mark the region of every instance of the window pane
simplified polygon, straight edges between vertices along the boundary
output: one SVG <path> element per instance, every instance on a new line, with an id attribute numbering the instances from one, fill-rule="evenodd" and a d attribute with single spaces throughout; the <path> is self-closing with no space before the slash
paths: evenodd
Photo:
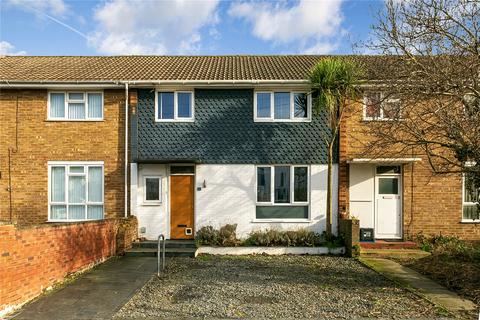
<path id="1" fill-rule="evenodd" d="M 183 118 L 191 118 L 192 116 L 192 107 L 191 103 L 192 95 L 191 93 L 179 93 L 177 94 L 178 112 L 178 117 Z"/>
<path id="2" fill-rule="evenodd" d="M 82 100 L 83 102 L 84 98 L 84 93 L 69 93 L 68 95 L 68 99 L 71 100 Z"/>
<path id="3" fill-rule="evenodd" d="M 294 117 L 297 118 L 307 118 L 308 112 L 307 107 L 308 109 L 308 101 L 307 94 L 305 93 L 295 93 L 294 96 Z"/>
<path id="4" fill-rule="evenodd" d="M 275 189 L 275 196 L 274 203 L 290 203 L 290 167 L 287 166 L 283 167 L 276 166 L 275 169 L 275 175 L 274 179 Z"/>
<path id="5" fill-rule="evenodd" d="M 159 118 L 162 119 L 174 119 L 174 93 L 172 92 L 161 92 L 163 93 L 159 93 L 159 106 L 160 104 L 159 113 Z"/>
<path id="6" fill-rule="evenodd" d="M 308 219 L 308 206 L 256 206 L 256 218 L 259 219 Z"/>
<path id="7" fill-rule="evenodd" d="M 53 118 L 64 118 L 65 116 L 65 97 L 64 93 L 51 93 L 50 96 L 50 116 Z"/>
<path id="8" fill-rule="evenodd" d="M 180 166 L 176 165 L 178 166 L 171 166 L 170 169 L 170 173 L 173 174 L 193 174 L 195 169 L 194 170 L 194 166 L 187 165 L 183 166 Z"/>
<path id="9" fill-rule="evenodd" d="M 307 202 L 308 200 L 308 168 L 306 167 L 295 167 L 294 170 L 294 201 L 299 202 Z"/>
<path id="10" fill-rule="evenodd" d="M 50 210 L 51 219 L 66 219 L 67 217 L 66 205 L 51 205 Z"/>
<path id="11" fill-rule="evenodd" d="M 383 108 L 383 118 L 388 119 L 398 119 L 400 118 L 401 106 L 400 100 L 387 100 L 382 104 Z"/>
<path id="12" fill-rule="evenodd" d="M 146 200 L 149 201 L 159 201 L 160 199 L 159 193 L 160 191 L 160 179 L 158 178 L 146 178 L 145 181 L 146 187 L 145 185 L 146 191 Z"/>
<path id="13" fill-rule="evenodd" d="M 380 178 L 378 179 L 379 183 L 379 194 L 398 194 L 398 178 Z"/>
<path id="14" fill-rule="evenodd" d="M 102 167 L 89 167 L 88 172 L 88 201 L 91 202 L 102 202 L 102 182 L 103 178 Z"/>
<path id="15" fill-rule="evenodd" d="M 85 181 L 85 176 L 70 176 L 69 179 L 69 192 L 68 190 L 69 203 L 85 203 L 86 197 L 85 199 L 86 194 Z"/>
<path id="16" fill-rule="evenodd" d="M 257 118 L 270 118 L 271 114 L 271 109 L 270 111 L 271 105 L 271 94 L 269 93 L 257 93 Z"/>
<path id="17" fill-rule="evenodd" d="M 465 191 L 464 198 L 464 202 L 468 202 L 475 203 L 479 201 L 479 196 L 480 190 L 474 188 L 474 183 L 473 178 L 470 174 L 466 173 L 465 175 L 464 186 L 465 184 L 464 191 Z"/>
<path id="18" fill-rule="evenodd" d="M 69 103 L 68 106 L 68 118 L 71 119 L 85 119 L 85 104 L 83 103 Z"/>
<path id="19" fill-rule="evenodd" d="M 70 166 L 69 168 L 69 172 L 72 173 L 84 173 L 84 166 Z"/>
<path id="20" fill-rule="evenodd" d="M 102 219 L 103 217 L 103 205 L 88 205 L 87 210 L 87 219 Z"/>
<path id="21" fill-rule="evenodd" d="M 68 215 L 68 219 L 80 220 L 84 220 L 85 218 L 85 205 L 69 205 Z"/>
<path id="22" fill-rule="evenodd" d="M 290 93 L 286 92 L 275 92 L 274 95 L 274 118 L 277 119 L 290 119 Z"/>
<path id="23" fill-rule="evenodd" d="M 51 172 L 51 201 L 54 202 L 64 202 L 65 200 L 65 167 L 52 167 Z"/>
<path id="24" fill-rule="evenodd" d="M 376 169 L 376 173 L 379 174 L 400 174 L 401 172 L 401 167 L 399 166 L 378 166 Z"/>
<path id="25" fill-rule="evenodd" d="M 257 201 L 260 202 L 270 202 L 271 200 L 271 168 L 269 167 L 258 167 L 257 170 Z"/>
<path id="26" fill-rule="evenodd" d="M 100 93 L 89 93 L 88 96 L 88 117 L 91 118 L 102 118 L 103 109 L 102 102 L 102 94 Z"/>
<path id="27" fill-rule="evenodd" d="M 380 116 L 381 100 L 381 93 L 376 93 L 370 92 L 365 94 L 365 99 L 366 117 L 371 118 L 379 118 Z"/>

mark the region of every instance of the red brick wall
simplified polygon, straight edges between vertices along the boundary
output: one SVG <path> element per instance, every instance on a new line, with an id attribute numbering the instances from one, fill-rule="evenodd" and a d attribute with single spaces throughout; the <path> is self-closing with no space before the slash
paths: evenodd
<path id="1" fill-rule="evenodd" d="M 133 238 L 136 238 L 136 219 L 116 219 L 70 224 L 46 224 L 35 226 L 17 227 L 13 225 L 0 225 L 0 312 L 7 308 L 19 305 L 37 296 L 45 289 L 60 281 L 69 274 L 86 268 L 128 248 L 131 244 Z"/>
<path id="2" fill-rule="evenodd" d="M 460 175 L 438 175 L 433 172 L 424 158 L 421 162 L 403 165 L 403 222 L 404 238 L 420 233 L 432 235 L 454 235 L 466 240 L 480 240 L 480 224 L 462 223 L 462 181 Z M 392 150 L 381 150 L 382 154 L 366 148 L 370 138 L 368 133 L 370 126 L 374 126 L 376 122 L 363 121 L 362 105 L 357 103 L 343 119 L 342 128 L 340 132 L 339 187 L 339 204 L 340 212 L 344 206 L 348 212 L 349 198 L 348 188 L 349 184 L 348 160 L 355 158 L 373 158 L 377 157 L 408 158 L 416 157 L 425 158 L 420 154 L 407 154 Z"/>
<path id="3" fill-rule="evenodd" d="M 124 215 L 124 139 L 125 135 L 124 124 L 125 119 L 124 110 L 125 95 L 123 90 L 104 90 L 104 120 L 88 122 L 56 121 L 47 121 L 47 89 L 9 90 L 1 89 L 0 95 L 0 221 L 10 221 L 10 195 L 12 202 L 12 221 L 17 224 L 37 224 L 45 222 L 48 217 L 48 161 L 104 161 L 105 201 L 105 218 L 120 217 Z M 10 177 L 12 182 L 11 195 L 8 190 Z M 11 154 L 9 167 L 9 148 L 15 150 Z M 16 131 L 18 135 L 18 145 L 16 141 Z"/>

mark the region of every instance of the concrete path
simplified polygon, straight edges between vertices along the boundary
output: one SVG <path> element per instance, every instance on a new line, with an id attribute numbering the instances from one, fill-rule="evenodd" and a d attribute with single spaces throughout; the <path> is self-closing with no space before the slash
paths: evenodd
<path id="1" fill-rule="evenodd" d="M 391 260 L 381 258 L 361 257 L 360 259 L 363 263 L 390 279 L 396 281 L 409 288 L 419 293 L 435 304 L 443 307 L 449 311 L 453 312 L 464 311 L 470 311 L 477 310 L 477 306 L 472 301 L 462 298 L 455 293 L 451 291 L 411 269 L 401 265 Z"/>
<path id="2" fill-rule="evenodd" d="M 114 258 L 99 266 L 92 271 L 86 273 L 72 283 L 59 290 L 46 295 L 28 304 L 10 318 L 17 319 L 28 319 L 32 320 L 39 319 L 110 319 L 152 276 L 156 270 L 156 258 L 146 257 L 125 257 L 121 258 Z"/>

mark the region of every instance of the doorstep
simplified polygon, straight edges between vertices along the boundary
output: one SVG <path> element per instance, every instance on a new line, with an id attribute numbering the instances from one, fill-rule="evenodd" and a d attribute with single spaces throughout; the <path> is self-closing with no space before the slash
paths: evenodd
<path id="1" fill-rule="evenodd" d="M 396 241 L 376 240 L 373 242 L 360 242 L 359 244 L 362 249 L 416 249 L 419 247 L 418 246 L 415 242 L 411 241 L 404 241 L 400 240 Z"/>

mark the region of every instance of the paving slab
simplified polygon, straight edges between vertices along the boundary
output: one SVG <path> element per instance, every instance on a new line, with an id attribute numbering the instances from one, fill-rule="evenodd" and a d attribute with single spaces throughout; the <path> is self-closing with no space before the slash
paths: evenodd
<path id="1" fill-rule="evenodd" d="M 404 285 L 409 288 L 413 289 L 435 304 L 443 307 L 449 311 L 453 312 L 464 311 L 472 311 L 477 310 L 477 306 L 471 301 L 463 298 L 451 291 L 413 270 L 407 267 L 401 265 L 391 260 L 381 258 L 365 257 L 361 257 L 360 260 L 368 266 L 387 277 Z"/>
<path id="2" fill-rule="evenodd" d="M 55 292 L 50 293 L 26 305 L 16 313 L 9 318 L 18 320 L 23 319 L 37 320 L 50 319 L 110 319 L 152 276 L 156 270 L 156 258 L 148 257 L 122 257 L 112 259 L 79 277 L 78 279 Z"/>

